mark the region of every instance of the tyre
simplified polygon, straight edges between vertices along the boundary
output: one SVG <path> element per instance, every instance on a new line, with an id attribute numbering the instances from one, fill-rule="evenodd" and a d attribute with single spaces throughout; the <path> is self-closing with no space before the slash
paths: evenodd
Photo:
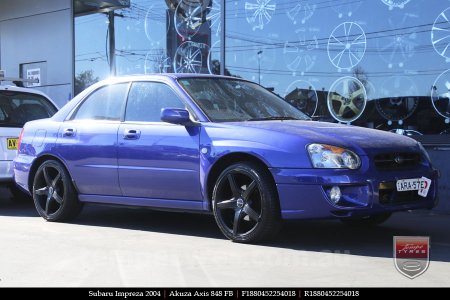
<path id="1" fill-rule="evenodd" d="M 271 178 L 269 171 L 259 165 L 252 162 L 241 162 L 230 166 L 221 173 L 216 181 L 213 191 L 212 202 L 214 216 L 219 228 L 226 237 L 235 242 L 247 243 L 270 239 L 279 231 L 281 224 L 280 207 L 276 189 Z"/>
<path id="2" fill-rule="evenodd" d="M 60 162 L 52 160 L 47 160 L 39 167 L 35 175 L 33 185 L 33 198 L 38 214 L 48 221 L 62 222 L 71 220 L 78 215 L 83 205 L 79 201 L 74 187 L 69 174 L 64 166 Z"/>
<path id="3" fill-rule="evenodd" d="M 352 226 L 357 226 L 366 227 L 375 226 L 381 224 L 389 219 L 392 214 L 390 213 L 382 213 L 380 214 L 372 215 L 359 218 L 344 218 L 340 220 L 345 224 Z"/>

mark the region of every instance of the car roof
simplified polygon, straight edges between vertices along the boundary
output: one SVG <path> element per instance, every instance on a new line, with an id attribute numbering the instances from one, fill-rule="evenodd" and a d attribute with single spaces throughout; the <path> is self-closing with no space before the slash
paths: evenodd
<path id="1" fill-rule="evenodd" d="M 31 88 L 19 87 L 11 85 L 0 85 L 0 91 L 11 91 L 24 93 L 35 94 L 42 96 L 52 103 L 51 104 L 56 108 L 59 109 L 59 106 L 46 94 L 36 89 Z"/>
<path id="2" fill-rule="evenodd" d="M 129 75 L 113 77 L 100 81 L 100 82 L 111 81 L 128 81 L 126 80 L 133 81 L 143 80 L 162 79 L 171 79 L 194 78 L 227 78 L 232 79 L 243 80 L 244 79 L 228 76 L 217 75 L 207 74 L 185 73 L 165 73 L 163 74 L 157 73 L 153 74 L 147 74 L 143 75 L 141 74 Z"/>
<path id="3" fill-rule="evenodd" d="M 102 80 L 95 83 L 87 88 L 77 95 L 74 99 L 79 97 L 83 98 L 94 90 L 106 85 L 126 82 L 141 81 L 150 81 L 154 80 L 159 81 L 166 81 L 168 80 L 173 81 L 178 79 L 187 78 L 218 78 L 238 80 L 245 81 L 249 81 L 244 79 L 237 77 L 218 75 L 207 74 L 185 73 L 156 73 L 152 74 L 139 74 L 133 75 L 113 76 Z"/>
<path id="4" fill-rule="evenodd" d="M 158 73 L 152 74 L 139 74 L 133 75 L 115 76 L 107 78 L 93 84 L 85 89 L 77 95 L 70 101 L 63 106 L 52 118 L 55 120 L 60 121 L 64 120 L 76 106 L 80 101 L 92 93 L 93 91 L 109 84 L 117 84 L 125 82 L 146 81 L 172 81 L 183 78 L 225 78 L 237 80 L 244 80 L 244 79 L 228 76 L 205 74 L 183 73 L 166 73 L 162 74 Z"/>

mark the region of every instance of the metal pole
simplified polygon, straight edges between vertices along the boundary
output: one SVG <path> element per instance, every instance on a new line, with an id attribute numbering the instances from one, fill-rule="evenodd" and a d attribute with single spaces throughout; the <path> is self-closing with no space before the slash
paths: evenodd
<path id="1" fill-rule="evenodd" d="M 114 11 L 110 11 L 108 14 L 108 18 L 109 22 L 108 26 L 109 34 L 109 55 L 110 75 L 112 76 L 116 76 L 116 68 L 115 51 L 116 47 L 115 46 L 115 36 Z"/>
<path id="2" fill-rule="evenodd" d="M 221 13 L 220 17 L 221 25 L 221 41 L 220 46 L 221 44 L 220 51 L 220 73 L 221 75 L 225 75 L 225 43 L 226 37 L 225 32 L 226 22 L 225 20 L 226 0 L 213 0 L 216 1 L 221 1 Z"/>
<path id="3" fill-rule="evenodd" d="M 260 74 L 261 69 L 260 67 L 261 55 L 263 52 L 264 51 L 260 50 L 257 52 L 258 58 L 258 84 L 260 84 L 260 77 L 261 79 Z"/>

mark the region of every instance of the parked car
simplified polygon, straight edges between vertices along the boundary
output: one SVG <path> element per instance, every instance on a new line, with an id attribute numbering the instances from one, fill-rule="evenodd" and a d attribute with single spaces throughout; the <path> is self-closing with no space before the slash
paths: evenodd
<path id="1" fill-rule="evenodd" d="M 19 197 L 23 195 L 21 190 L 17 189 L 13 177 L 13 160 L 17 153 L 17 144 L 20 132 L 23 126 L 26 122 L 38 119 L 51 117 L 57 111 L 57 107 L 53 101 L 43 93 L 34 89 L 5 85 L 0 85 L 0 184 L 8 186 L 15 197 Z"/>
<path id="2" fill-rule="evenodd" d="M 273 237 L 284 220 L 328 218 L 338 218 L 349 224 L 364 225 L 377 224 L 386 220 L 393 212 L 434 207 L 436 198 L 438 174 L 421 144 L 408 137 L 371 129 L 313 121 L 281 98 L 252 82 L 230 77 L 184 74 L 168 74 L 115 78 L 95 84 L 78 95 L 50 119 L 28 122 L 23 129 L 14 166 L 17 183 L 32 194 L 38 213 L 47 221 L 64 221 L 72 219 L 79 213 L 83 203 L 91 202 L 212 213 L 226 238 L 239 242 L 252 242 Z"/>

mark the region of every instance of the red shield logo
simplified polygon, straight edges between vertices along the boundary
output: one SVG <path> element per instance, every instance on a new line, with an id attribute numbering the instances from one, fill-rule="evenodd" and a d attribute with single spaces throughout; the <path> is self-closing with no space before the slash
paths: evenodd
<path id="1" fill-rule="evenodd" d="M 429 265 L 429 237 L 394 236 L 394 260 L 396 269 L 402 274 L 411 279 L 412 279 L 424 273 L 427 269 Z"/>

